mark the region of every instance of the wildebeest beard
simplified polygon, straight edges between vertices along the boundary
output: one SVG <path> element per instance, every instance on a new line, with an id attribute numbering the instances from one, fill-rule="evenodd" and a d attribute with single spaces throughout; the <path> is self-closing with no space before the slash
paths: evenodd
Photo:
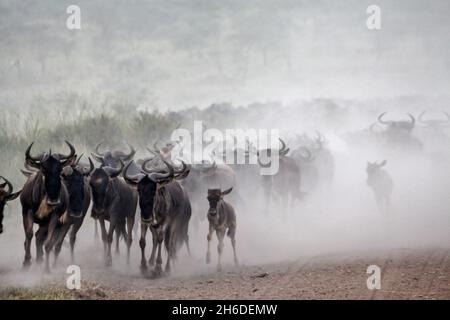
<path id="1" fill-rule="evenodd" d="M 106 209 L 106 198 L 109 181 L 109 177 L 105 171 L 101 169 L 96 169 L 91 176 L 90 180 L 90 184 L 92 189 L 93 201 L 92 216 L 97 217 L 103 215 Z"/>
<path id="2" fill-rule="evenodd" d="M 138 183 L 137 189 L 139 196 L 139 204 L 141 211 L 141 220 L 145 222 L 150 222 L 153 217 L 153 213 L 156 193 L 157 193 L 157 183 L 152 180 L 146 176 Z"/>
<path id="3" fill-rule="evenodd" d="M 84 200 L 85 196 L 84 187 L 84 176 L 78 171 L 73 169 L 73 173 L 69 176 L 63 178 L 69 194 L 69 204 L 68 213 L 73 216 L 78 217 L 82 215 Z"/>
<path id="4" fill-rule="evenodd" d="M 50 156 L 46 161 L 42 163 L 42 173 L 44 176 L 45 187 L 45 191 L 47 196 L 47 204 L 51 205 L 60 204 L 61 184 L 61 180 L 60 175 L 62 170 L 62 166 L 59 160 L 52 156 Z"/>

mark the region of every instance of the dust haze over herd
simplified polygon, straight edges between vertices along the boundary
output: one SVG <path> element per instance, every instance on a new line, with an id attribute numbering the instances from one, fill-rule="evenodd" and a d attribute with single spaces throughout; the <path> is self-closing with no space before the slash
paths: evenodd
<path id="1" fill-rule="evenodd" d="M 127 142 L 136 148 L 135 160 L 149 157 L 147 148 L 168 143 L 172 131 L 179 127 L 193 130 L 194 121 L 203 121 L 205 128 L 230 129 L 278 129 L 291 157 L 303 147 L 316 148 L 318 144 L 331 155 L 334 170 L 329 179 L 320 177 L 323 167 L 314 149 L 311 163 L 298 162 L 303 173 L 298 199 L 290 206 L 273 200 L 266 206 L 261 175 L 254 175 L 244 181 L 238 175 L 235 190 L 240 195 L 234 204 L 237 218 L 237 252 L 241 263 L 245 265 L 296 259 L 302 256 L 354 252 L 368 255 L 378 248 L 448 247 L 450 240 L 450 109 L 448 89 L 450 85 L 450 3 L 446 1 L 376 1 L 382 12 L 382 30 L 371 31 L 366 28 L 366 9 L 373 1 L 244 1 L 130 1 L 113 3 L 109 1 L 76 1 L 81 9 L 81 30 L 66 29 L 67 8 L 73 1 L 12 1 L 0 0 L 0 175 L 8 177 L 18 191 L 26 180 L 22 172 L 26 147 L 35 140 L 35 154 L 48 150 L 65 151 L 64 139 L 73 143 L 79 154 L 89 155 L 101 140 L 104 148 L 127 148 Z M 22 264 L 24 235 L 19 201 L 13 201 L 5 207 L 4 231 L 0 238 L 0 270 L 19 270 Z M 183 247 L 175 272 L 205 270 L 207 222 L 203 219 L 198 226 L 190 225 L 191 261 Z M 78 236 L 78 254 L 81 264 L 103 267 L 101 239 L 94 239 L 94 224 L 89 211 Z M 368 185 L 367 162 L 380 164 L 385 160 L 383 168 L 392 179 L 392 191 L 387 209 L 378 207 L 373 189 Z M 131 268 L 137 270 L 139 259 L 139 231 L 132 237 Z M 225 243 L 224 267 L 233 264 L 233 253 L 228 238 Z M 123 242 L 122 255 L 114 258 L 114 268 L 126 269 Z M 69 249 L 63 246 L 62 264 L 70 262 Z M 208 204 L 205 194 L 200 209 L 205 216 Z M 10 283 L 20 282 L 20 277 L 12 273 Z"/>

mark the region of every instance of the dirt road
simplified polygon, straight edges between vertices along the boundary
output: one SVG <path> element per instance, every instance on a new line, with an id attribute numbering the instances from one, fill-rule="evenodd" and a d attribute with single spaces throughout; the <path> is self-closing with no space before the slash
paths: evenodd
<path id="1" fill-rule="evenodd" d="M 29 298 L 62 299 L 450 299 L 450 249 L 435 249 L 399 249 L 386 251 L 305 257 L 296 260 L 264 265 L 235 267 L 228 264 L 221 273 L 216 273 L 213 266 L 195 268 L 199 261 L 181 261 L 173 276 L 157 279 L 144 278 L 135 268 L 125 271 L 118 269 L 83 269 L 82 290 L 72 291 L 65 289 L 65 280 L 67 276 L 62 269 L 50 275 L 35 274 L 36 282 L 31 286 L 14 285 L 18 278 L 24 279 L 31 276 L 21 271 L 2 270 L 0 274 L 0 298 L 5 299 Z M 368 276 L 366 272 L 369 265 L 378 265 L 381 269 L 381 290 L 368 290 L 366 283 Z M 185 264 L 187 271 L 181 270 Z"/>

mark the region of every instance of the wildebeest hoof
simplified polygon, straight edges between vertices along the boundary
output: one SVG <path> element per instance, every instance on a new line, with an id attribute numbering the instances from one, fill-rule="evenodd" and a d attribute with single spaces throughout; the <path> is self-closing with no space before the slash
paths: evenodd
<path id="1" fill-rule="evenodd" d="M 146 264 L 141 264 L 140 267 L 141 273 L 145 274 L 146 273 L 148 269 Z"/>
<path id="2" fill-rule="evenodd" d="M 217 272 L 221 272 L 222 270 L 222 266 L 221 265 L 217 265 Z"/>
<path id="3" fill-rule="evenodd" d="M 23 268 L 23 270 L 27 270 L 29 269 L 31 265 L 31 261 L 29 260 L 27 260 L 23 262 L 22 270 Z"/>
<path id="4" fill-rule="evenodd" d="M 112 266 L 112 260 L 109 256 L 109 258 L 106 258 L 105 262 L 105 266 L 108 267 Z"/>
<path id="5" fill-rule="evenodd" d="M 206 258 L 206 262 L 208 265 L 211 261 L 211 257 L 210 253 L 207 253 Z"/>
<path id="6" fill-rule="evenodd" d="M 39 264 L 41 264 L 43 261 L 43 257 L 37 257 L 36 259 L 36 263 Z"/>
<path id="7" fill-rule="evenodd" d="M 154 266 L 155 264 L 154 258 L 153 261 L 151 258 L 148 263 L 150 266 Z"/>

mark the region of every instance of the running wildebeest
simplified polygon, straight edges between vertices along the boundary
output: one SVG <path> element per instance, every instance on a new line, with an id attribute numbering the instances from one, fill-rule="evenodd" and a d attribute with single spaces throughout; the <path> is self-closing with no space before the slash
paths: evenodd
<path id="1" fill-rule="evenodd" d="M 2 224 L 4 216 L 4 208 L 7 202 L 11 201 L 15 199 L 20 195 L 21 191 L 20 191 L 13 193 L 13 187 L 11 183 L 7 179 L 2 176 L 0 176 L 0 177 L 4 182 L 0 184 L 0 234 L 3 233 L 3 224 Z"/>
<path id="2" fill-rule="evenodd" d="M 93 204 L 91 216 L 95 219 L 99 219 L 104 247 L 105 263 L 108 266 L 112 265 L 111 248 L 114 232 L 122 234 L 124 236 L 127 246 L 127 263 L 129 263 L 130 255 L 130 249 L 132 242 L 132 234 L 135 218 L 138 196 L 136 191 L 134 190 L 119 176 L 124 166 L 122 160 L 119 160 L 120 166 L 118 168 L 107 166 L 103 166 L 94 170 L 90 177 L 90 185 L 92 190 Z M 105 221 L 109 221 L 109 227 L 108 231 L 106 230 Z"/>
<path id="3" fill-rule="evenodd" d="M 176 171 L 172 165 L 164 160 L 163 161 L 169 172 L 164 172 L 160 169 L 153 170 L 146 167 L 147 163 L 152 160 L 147 160 L 142 163 L 142 169 L 141 173 L 134 175 L 127 174 L 131 163 L 127 165 L 124 171 L 124 178 L 130 185 L 137 189 L 139 196 L 139 204 L 141 212 L 141 236 L 140 240 L 141 256 L 141 270 L 144 272 L 147 268 L 147 264 L 145 256 L 146 236 L 147 229 L 150 228 L 153 238 L 153 246 L 149 264 L 153 265 L 157 249 L 157 254 L 155 270 L 156 275 L 160 275 L 162 271 L 162 263 L 161 250 L 163 241 L 168 254 L 165 269 L 166 273 L 170 272 L 171 267 L 170 262 L 176 258 L 176 254 L 179 248 L 185 243 L 189 252 L 189 240 L 188 235 L 189 221 L 191 217 L 191 206 L 188 195 L 180 183 L 175 180 L 184 179 L 189 173 L 189 169 L 183 161 L 183 168 Z"/>
<path id="4" fill-rule="evenodd" d="M 279 139 L 281 143 L 281 148 L 277 150 L 271 149 L 271 148 L 258 151 L 258 164 L 265 169 L 271 166 L 271 158 L 274 154 L 279 157 L 279 170 L 272 175 L 262 175 L 262 182 L 263 194 L 265 201 L 264 210 L 267 212 L 271 199 L 273 198 L 282 205 L 285 209 L 294 204 L 295 200 L 300 199 L 302 195 L 301 190 L 301 174 L 300 169 L 295 160 L 288 156 L 287 155 L 290 149 L 286 147 L 286 145 L 283 140 Z M 285 215 L 287 210 L 283 210 Z M 269 162 L 266 161 L 268 157 Z"/>
<path id="5" fill-rule="evenodd" d="M 60 252 L 65 237 L 70 228 L 70 234 L 69 238 L 70 242 L 71 258 L 72 264 L 74 261 L 74 249 L 77 233 L 82 225 L 91 201 L 91 192 L 88 180 L 89 175 L 94 171 L 94 165 L 89 157 L 89 169 L 80 163 L 80 157 L 74 165 L 64 167 L 61 174 L 63 182 L 67 189 L 69 198 L 69 204 L 67 210 L 61 218 L 62 226 L 57 228 L 57 235 L 55 247 L 55 256 L 54 265 L 56 266 L 58 256 Z"/>
<path id="6" fill-rule="evenodd" d="M 109 166 L 107 167 L 117 168 L 120 164 L 121 160 L 125 165 L 132 160 L 136 152 L 133 146 L 127 144 L 130 150 L 127 152 L 120 150 L 112 150 L 100 151 L 100 147 L 104 142 L 102 141 L 97 144 L 95 148 L 95 152 L 91 153 L 92 157 L 98 162 L 100 163 L 102 167 Z M 119 240 L 122 233 L 122 229 L 116 229 L 116 253 L 120 252 L 119 251 Z M 99 237 L 98 236 L 98 228 L 97 219 L 95 219 L 95 238 Z"/>
<path id="7" fill-rule="evenodd" d="M 209 189 L 208 192 L 207 199 L 209 203 L 209 209 L 207 214 L 209 225 L 209 231 L 207 237 L 208 243 L 206 259 L 206 263 L 210 263 L 211 260 L 210 247 L 213 232 L 215 231 L 218 239 L 218 261 L 217 270 L 221 271 L 222 267 L 221 263 L 224 244 L 222 243 L 226 232 L 228 237 L 230 237 L 233 249 L 235 265 L 238 265 L 238 261 L 236 251 L 236 242 L 235 238 L 236 230 L 236 215 L 233 207 L 222 198 L 231 192 L 233 188 L 231 188 L 222 192 L 221 189 Z"/>
<path id="8" fill-rule="evenodd" d="M 388 209 L 390 202 L 391 195 L 393 190 L 393 182 L 391 176 L 382 168 L 386 165 L 387 161 L 385 160 L 380 163 L 373 162 L 367 162 L 366 173 L 367 171 L 367 185 L 373 190 L 378 208 L 379 210 L 384 212 Z"/>
<path id="9" fill-rule="evenodd" d="M 60 218 L 67 209 L 69 200 L 67 191 L 65 186 L 61 181 L 61 173 L 64 167 L 72 164 L 76 159 L 76 155 L 75 148 L 66 140 L 71 152 L 67 155 L 48 153 L 35 157 L 30 154 L 33 144 L 32 142 L 25 152 L 26 164 L 31 167 L 38 170 L 35 174 L 31 175 L 25 184 L 20 196 L 20 200 L 22 205 L 23 225 L 26 237 L 24 245 L 25 249 L 24 267 L 28 267 L 31 263 L 31 255 L 30 250 L 34 223 L 38 224 L 39 228 L 36 233 L 36 262 L 42 262 L 44 245 L 46 254 L 45 265 L 46 271 L 50 271 L 49 264 L 49 255 L 55 243 L 54 233 L 58 225 Z"/>

